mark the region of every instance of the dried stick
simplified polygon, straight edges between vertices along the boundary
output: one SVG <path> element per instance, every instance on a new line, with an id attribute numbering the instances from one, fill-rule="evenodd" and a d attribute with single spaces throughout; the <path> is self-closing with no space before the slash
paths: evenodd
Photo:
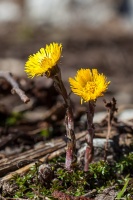
<path id="1" fill-rule="evenodd" d="M 14 171 L 9 173 L 9 174 L 6 175 L 1 178 L 0 183 L 4 181 L 7 181 L 11 179 L 14 175 L 15 174 L 23 174 L 25 173 L 34 165 L 36 160 L 39 162 L 44 163 L 47 161 L 48 161 L 65 153 L 66 150 L 65 149 L 66 144 L 65 143 L 62 139 L 58 138 L 60 139 L 51 140 L 41 146 L 42 149 L 46 146 L 50 144 L 54 145 L 53 146 L 50 151 L 50 153 L 45 153 L 46 151 L 47 150 L 43 151 L 44 153 L 44 155 L 37 160 L 35 157 L 32 157 L 31 163 Z M 76 134 L 76 140 L 80 142 L 83 142 L 85 137 L 86 131 L 82 131 L 84 132 L 80 132 Z M 23 157 L 23 159 L 18 162 L 25 160 L 25 157 Z M 55 146 L 57 146 L 57 150 L 55 150 Z M 34 150 L 36 155 L 37 152 L 36 151 L 38 150 Z M 13 163 L 16 161 L 12 160 L 12 164 Z M 28 155 L 28 152 L 25 153 Z M 1 161 L 2 163 L 2 160 Z"/>
<path id="2" fill-rule="evenodd" d="M 25 94 L 23 90 L 20 89 L 17 83 L 13 78 L 11 73 L 9 72 L 0 71 L 0 78 L 4 78 L 5 79 L 11 84 L 12 88 L 11 92 L 13 93 L 11 94 L 17 93 L 20 98 L 24 103 L 28 103 L 30 100 Z"/>
<path id="3" fill-rule="evenodd" d="M 93 119 L 94 115 L 95 103 L 93 101 L 89 101 L 88 104 L 87 119 L 88 126 L 88 130 L 86 134 L 86 142 L 87 144 L 85 152 L 84 165 L 84 171 L 88 171 L 89 164 L 91 163 L 93 155 L 93 144 L 94 130 Z"/>
<path id="4" fill-rule="evenodd" d="M 112 98 L 112 101 L 108 103 L 107 103 L 105 99 L 104 101 L 106 109 L 107 107 L 108 112 L 108 116 L 107 120 L 108 124 L 108 129 L 106 137 L 105 149 L 104 158 L 105 162 L 107 160 L 107 156 L 108 146 L 108 141 L 110 137 L 111 130 L 112 124 L 113 119 L 114 121 L 114 113 L 117 112 L 118 109 L 116 107 L 116 102 L 115 98 Z"/>
<path id="5" fill-rule="evenodd" d="M 34 161 L 27 165 L 23 167 L 22 167 L 19 169 L 15 171 L 10 173 L 2 178 L 1 178 L 0 182 L 1 180 L 1 182 L 10 180 L 15 174 L 21 175 L 21 174 L 25 173 L 30 170 L 31 167 L 37 162 L 45 163 L 46 161 L 51 160 L 51 159 L 57 157 L 55 156 L 59 156 L 64 153 L 65 153 L 65 149 L 64 147 L 62 148 L 57 150 L 53 152 L 52 153 L 45 156 L 39 159 Z"/>

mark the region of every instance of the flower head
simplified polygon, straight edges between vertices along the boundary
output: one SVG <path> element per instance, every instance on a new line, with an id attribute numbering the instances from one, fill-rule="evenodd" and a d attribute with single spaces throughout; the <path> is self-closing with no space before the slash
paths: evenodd
<path id="1" fill-rule="evenodd" d="M 79 96 L 81 97 L 81 104 L 83 101 L 86 102 L 93 100 L 95 100 L 99 97 L 104 95 L 103 94 L 107 89 L 110 82 L 107 82 L 107 78 L 102 74 L 99 74 L 97 70 L 98 69 L 92 69 L 92 71 L 89 69 L 80 69 L 79 71 L 78 69 L 76 76 L 73 78 L 69 78 L 70 86 L 73 92 Z"/>
<path id="2" fill-rule="evenodd" d="M 49 44 L 51 45 L 46 45 L 46 47 L 45 48 L 41 48 L 36 54 L 30 55 L 28 60 L 25 65 L 25 71 L 31 79 L 32 78 L 35 76 L 40 76 L 44 74 L 49 77 L 51 75 L 48 73 L 51 73 L 53 68 L 56 66 L 61 56 L 62 48 L 62 44 L 54 43 Z"/>

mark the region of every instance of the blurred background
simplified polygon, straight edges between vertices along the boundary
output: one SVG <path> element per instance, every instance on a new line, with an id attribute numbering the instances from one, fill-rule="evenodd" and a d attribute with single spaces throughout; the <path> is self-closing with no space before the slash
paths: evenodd
<path id="1" fill-rule="evenodd" d="M 111 82 L 110 86 L 105 98 L 109 100 L 113 97 L 115 97 L 119 105 L 129 105 L 133 103 L 133 89 L 132 85 L 133 79 L 133 6 L 133 0 L 76 0 L 5 0 L 0 0 L 0 70 L 9 71 L 18 77 L 27 77 L 24 71 L 24 66 L 29 55 L 37 52 L 42 47 L 51 42 L 58 42 L 63 44 L 63 55 L 60 66 L 62 71 L 62 77 L 69 92 L 70 90 L 69 85 L 67 81 L 69 76 L 74 76 L 78 68 L 97 68 L 99 72 L 105 74 Z M 81 100 L 72 94 L 72 99 L 76 101 L 79 104 Z M 98 100 L 98 104 L 97 109 L 100 109 L 103 100 Z"/>

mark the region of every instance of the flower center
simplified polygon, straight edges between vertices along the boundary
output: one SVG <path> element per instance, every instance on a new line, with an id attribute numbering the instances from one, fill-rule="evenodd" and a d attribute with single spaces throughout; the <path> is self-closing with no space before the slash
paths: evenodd
<path id="1" fill-rule="evenodd" d="M 94 93 L 96 89 L 96 84 L 93 82 L 88 82 L 85 87 L 86 91 L 90 93 L 94 94 Z"/>

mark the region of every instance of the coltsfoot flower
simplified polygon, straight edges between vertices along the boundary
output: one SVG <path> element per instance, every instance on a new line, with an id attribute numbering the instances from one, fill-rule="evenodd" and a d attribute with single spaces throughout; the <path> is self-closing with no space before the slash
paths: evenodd
<path id="1" fill-rule="evenodd" d="M 76 76 L 73 78 L 69 78 L 69 81 L 71 89 L 75 94 L 81 97 L 81 105 L 83 101 L 86 102 L 93 100 L 95 101 L 98 97 L 103 96 L 104 92 L 107 90 L 108 86 L 111 83 L 109 82 L 111 81 L 107 82 L 107 78 L 102 74 L 99 74 L 97 70 L 98 69 L 92 69 L 92 71 L 89 69 L 80 69 L 79 71 L 78 69 Z"/>
<path id="2" fill-rule="evenodd" d="M 25 65 L 25 71 L 31 79 L 32 78 L 36 76 L 41 76 L 45 74 L 48 77 L 50 77 L 51 73 L 53 74 L 53 70 L 54 71 L 59 60 L 61 56 L 62 50 L 62 44 L 54 43 L 49 44 L 51 45 L 46 45 L 46 47 L 45 48 L 41 48 L 37 53 L 29 56 L 28 60 Z"/>

